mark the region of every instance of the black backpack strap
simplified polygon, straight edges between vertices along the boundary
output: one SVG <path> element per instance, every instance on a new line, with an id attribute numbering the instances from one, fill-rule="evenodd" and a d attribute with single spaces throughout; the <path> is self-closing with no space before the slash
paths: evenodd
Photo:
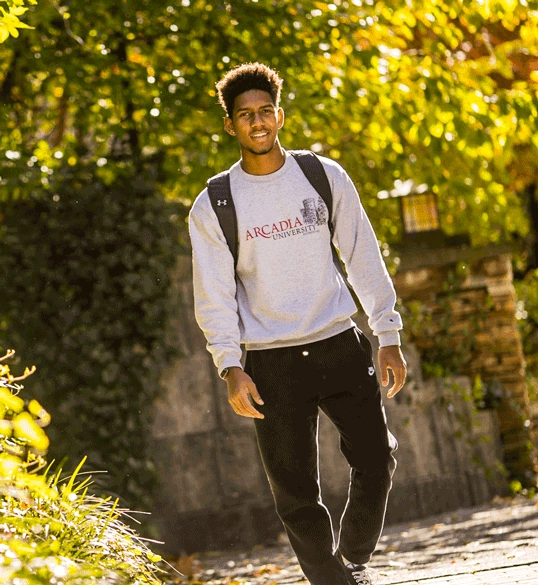
<path id="1" fill-rule="evenodd" d="M 208 195 L 231 253 L 234 259 L 234 268 L 237 268 L 238 254 L 238 232 L 236 212 L 231 192 L 229 171 L 225 171 L 209 179 L 207 183 Z"/>
<path id="2" fill-rule="evenodd" d="M 304 150 L 302 151 L 289 151 L 296 161 L 307 179 L 317 192 L 324 202 L 328 211 L 328 226 L 331 237 L 331 248 L 334 262 L 337 269 L 341 275 L 351 294 L 357 306 L 359 306 L 359 301 L 357 296 L 348 280 L 346 272 L 337 250 L 333 242 L 334 230 L 334 226 L 332 220 L 332 213 L 333 201 L 331 187 L 326 173 L 322 163 L 316 154 L 311 151 Z"/>
<path id="3" fill-rule="evenodd" d="M 322 163 L 313 151 L 302 150 L 304 151 L 289 151 L 296 161 L 304 174 L 310 183 L 318 193 L 324 202 L 328 210 L 328 226 L 332 237 L 334 230 L 332 220 L 332 192 L 328 178 Z"/>

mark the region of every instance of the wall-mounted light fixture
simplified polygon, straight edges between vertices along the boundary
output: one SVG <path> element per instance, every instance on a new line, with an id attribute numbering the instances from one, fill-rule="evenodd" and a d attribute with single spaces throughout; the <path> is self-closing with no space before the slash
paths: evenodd
<path id="1" fill-rule="evenodd" d="M 449 236 L 443 231 L 441 227 L 436 195 L 430 190 L 427 184 L 417 185 L 413 180 L 395 180 L 393 189 L 389 191 L 379 191 L 378 199 L 399 198 L 402 230 L 402 242 L 403 246 L 412 245 L 429 248 L 470 246 L 470 239 L 468 234 L 457 234 Z"/>

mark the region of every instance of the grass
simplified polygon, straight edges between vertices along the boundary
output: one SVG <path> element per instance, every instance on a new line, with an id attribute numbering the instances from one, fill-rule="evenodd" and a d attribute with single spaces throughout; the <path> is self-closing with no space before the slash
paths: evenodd
<path id="1" fill-rule="evenodd" d="M 18 396 L 23 387 L 19 382 L 34 372 L 28 368 L 24 375 L 17 378 L 12 375 L 8 366 L 0 363 L 0 583 L 14 585 L 158 585 L 163 572 L 158 565 L 163 559 L 151 551 L 147 541 L 125 522 L 133 517 L 131 511 L 117 507 L 119 501 L 90 494 L 91 477 L 82 472 L 83 459 L 73 474 L 63 477 L 61 470 L 51 475 L 44 458 L 48 440 L 43 429 L 50 421 L 50 415 L 35 401 L 26 402 Z M 0 361 L 13 356 L 14 352 L 9 351 Z"/>

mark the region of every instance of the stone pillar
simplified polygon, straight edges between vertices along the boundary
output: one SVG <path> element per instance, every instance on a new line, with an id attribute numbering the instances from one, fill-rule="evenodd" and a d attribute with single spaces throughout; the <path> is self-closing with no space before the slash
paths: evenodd
<path id="1" fill-rule="evenodd" d="M 462 373 L 474 379 L 478 375 L 486 383 L 499 382 L 500 390 L 496 405 L 504 451 L 504 463 L 510 474 L 528 486 L 536 486 L 537 462 L 537 447 L 525 378 L 525 361 L 515 315 L 516 298 L 509 249 L 492 246 L 483 249 L 454 248 L 434 250 L 400 249 L 401 263 L 394 281 L 397 291 L 404 304 L 414 300 L 422 300 L 432 319 L 423 332 L 416 332 L 412 339 L 424 356 L 438 341 L 437 336 L 442 336 L 442 343 L 456 350 L 468 349 L 468 357 L 462 361 Z"/>

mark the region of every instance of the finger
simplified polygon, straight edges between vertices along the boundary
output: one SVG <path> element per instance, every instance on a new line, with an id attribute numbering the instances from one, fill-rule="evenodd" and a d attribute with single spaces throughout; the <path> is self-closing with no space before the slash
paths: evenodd
<path id="1" fill-rule="evenodd" d="M 388 391 L 387 396 L 390 398 L 397 394 L 402 388 L 405 382 L 406 374 L 406 369 L 399 369 L 393 370 L 394 378 L 394 383 L 391 389 Z"/>
<path id="2" fill-rule="evenodd" d="M 384 363 L 381 367 L 381 382 L 383 386 L 387 386 L 389 382 L 389 375 L 388 371 L 389 367 L 385 364 Z"/>
<path id="3" fill-rule="evenodd" d="M 399 391 L 402 387 L 403 385 L 398 383 L 395 381 L 394 383 L 387 393 L 387 397 L 390 398 L 394 397 Z"/>
<path id="4" fill-rule="evenodd" d="M 242 416 L 247 416 L 247 413 L 245 405 L 242 399 L 242 395 L 239 393 L 237 393 L 230 402 L 231 403 L 233 408 L 236 413 Z"/>
<path id="5" fill-rule="evenodd" d="M 229 401 L 234 411 L 238 414 L 242 416 L 248 416 L 242 398 L 242 394 L 238 393 L 233 396 Z"/>
<path id="6" fill-rule="evenodd" d="M 393 385 L 387 393 L 387 397 L 390 398 L 394 397 L 399 391 L 402 388 L 399 388 L 395 385 Z"/>
<path id="7" fill-rule="evenodd" d="M 402 388 L 404 385 L 406 380 L 407 374 L 407 369 L 405 365 L 403 367 L 399 368 L 396 374 L 395 379 L 396 377 L 395 383 L 398 387 L 398 390 Z"/>
<path id="8" fill-rule="evenodd" d="M 389 399 L 394 397 L 397 393 L 398 394 L 401 389 L 393 386 L 389 392 L 388 391 L 387 396 Z"/>
<path id="9" fill-rule="evenodd" d="M 264 415 L 257 410 L 251 405 L 249 407 L 244 410 L 243 416 L 253 418 L 263 419 Z"/>
<path id="10" fill-rule="evenodd" d="M 251 403 L 249 399 L 247 394 L 241 394 L 240 399 L 243 412 L 243 416 L 246 416 L 254 418 L 264 418 L 264 415 L 257 410 L 255 408 Z"/>
<path id="11" fill-rule="evenodd" d="M 265 403 L 259 394 L 255 386 L 252 388 L 251 389 L 250 393 L 252 397 L 252 398 L 257 404 L 262 405 Z"/>
<path id="12" fill-rule="evenodd" d="M 241 403 L 237 404 L 232 404 L 233 410 L 234 408 L 235 413 L 241 416 L 251 418 L 260 418 L 254 414 L 256 413 L 254 412 L 250 412 L 250 410 Z"/>
<path id="13" fill-rule="evenodd" d="M 243 409 L 242 404 L 236 400 L 230 400 L 230 403 L 235 413 L 242 416 L 246 416 Z"/>

